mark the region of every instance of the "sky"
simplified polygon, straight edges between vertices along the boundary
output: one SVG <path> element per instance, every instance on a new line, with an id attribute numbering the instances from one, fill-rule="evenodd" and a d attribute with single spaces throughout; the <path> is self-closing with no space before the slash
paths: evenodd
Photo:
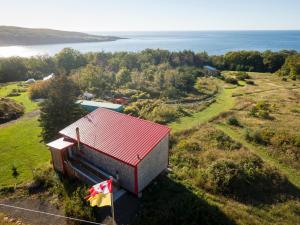
<path id="1" fill-rule="evenodd" d="M 36 28 L 48 28 L 64 30 L 83 31 L 167 31 L 200 30 L 285 30 L 300 29 L 300 0 L 0 0 L 0 25 L 16 26 Z"/>

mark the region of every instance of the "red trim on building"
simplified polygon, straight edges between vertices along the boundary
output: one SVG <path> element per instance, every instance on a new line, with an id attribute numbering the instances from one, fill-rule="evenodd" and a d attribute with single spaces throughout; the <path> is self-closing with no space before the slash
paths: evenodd
<path id="1" fill-rule="evenodd" d="M 135 167 L 134 168 L 134 190 L 135 194 L 139 195 L 138 194 L 138 170 L 137 166 Z"/>

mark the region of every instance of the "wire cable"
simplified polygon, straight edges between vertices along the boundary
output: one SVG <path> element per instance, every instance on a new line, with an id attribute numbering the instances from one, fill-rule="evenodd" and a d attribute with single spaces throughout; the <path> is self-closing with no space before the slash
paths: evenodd
<path id="1" fill-rule="evenodd" d="M 82 222 L 88 223 L 90 224 L 101 225 L 105 225 L 100 223 L 99 223 L 86 220 L 70 217 L 60 215 L 46 212 L 30 209 L 14 206 L 0 203 L 0 206 L 11 208 L 22 210 L 30 212 L 44 214 L 44 215 L 53 216 L 66 219 L 71 220 Z"/>

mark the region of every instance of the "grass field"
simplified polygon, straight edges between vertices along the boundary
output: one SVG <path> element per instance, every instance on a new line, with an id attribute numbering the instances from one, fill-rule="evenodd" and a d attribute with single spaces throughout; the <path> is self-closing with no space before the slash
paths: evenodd
<path id="1" fill-rule="evenodd" d="M 271 165 L 279 169 L 282 173 L 288 177 L 289 181 L 299 188 L 300 188 L 300 172 L 295 169 L 289 167 L 289 166 L 282 163 L 269 155 L 266 148 L 252 144 L 246 141 L 242 131 L 241 130 L 237 130 L 232 128 L 225 124 L 220 124 L 216 125 L 216 127 L 221 130 L 228 135 L 233 139 L 241 143 L 249 150 L 253 153 L 257 155 L 270 165 Z"/>
<path id="2" fill-rule="evenodd" d="M 10 97 L 8 97 L 15 100 L 18 102 L 23 104 L 25 108 L 25 113 L 30 112 L 38 108 L 38 104 L 30 99 L 28 95 L 28 94 L 27 90 L 26 92 L 22 92 L 20 96 Z M 19 89 L 23 87 L 19 87 L 17 83 L 11 83 L 9 84 L 0 86 L 0 97 L 5 97 L 14 89 Z"/>
<path id="3" fill-rule="evenodd" d="M 231 97 L 233 92 L 236 89 L 232 88 L 226 88 L 228 89 L 223 89 L 218 95 L 215 102 L 210 105 L 210 106 L 199 112 L 193 114 L 193 115 L 180 118 L 180 120 L 173 123 L 169 124 L 169 126 L 172 130 L 172 132 L 177 132 L 183 130 L 188 129 L 194 126 L 207 122 L 214 117 L 225 111 L 227 111 L 231 109 L 234 105 L 234 99 Z"/>
<path id="4" fill-rule="evenodd" d="M 41 140 L 40 135 L 41 129 L 38 125 L 37 117 L 34 118 L 21 120 L 6 127 L 0 128 L 0 187 L 12 185 L 17 182 L 18 183 L 22 183 L 28 181 L 32 178 L 32 170 L 37 167 L 41 166 L 49 161 L 50 157 L 50 154 L 45 145 Z M 19 173 L 17 180 L 12 176 L 12 168 L 13 164 L 16 167 Z"/>
<path id="5" fill-rule="evenodd" d="M 300 190 L 300 173 L 287 159 L 296 163 L 295 159 L 290 159 L 289 150 L 287 156 L 282 152 L 275 153 L 277 149 L 269 145 L 265 146 L 252 143 L 245 139 L 245 133 L 248 128 L 253 130 L 263 128 L 267 128 L 272 131 L 277 132 L 277 130 L 287 130 L 292 133 L 299 134 L 300 120 L 300 85 L 299 81 L 282 81 L 281 78 L 271 74 L 261 73 L 249 73 L 256 85 L 249 85 L 244 82 L 239 82 L 239 86 L 233 89 L 226 89 L 218 94 L 215 102 L 205 109 L 188 117 L 184 117 L 178 122 L 168 124 L 172 129 L 175 139 L 180 135 L 187 135 L 179 140 L 199 142 L 202 150 L 195 152 L 191 152 L 182 150 L 178 151 L 172 149 L 170 160 L 172 170 L 175 175 L 173 179 L 182 183 L 185 187 L 194 186 L 193 195 L 202 197 L 198 199 L 205 199 L 210 206 L 216 205 L 222 213 L 233 222 L 228 224 L 291 224 L 289 225 L 300 224 L 300 203 L 299 199 L 296 195 L 290 199 L 283 200 L 278 202 L 268 203 L 262 202 L 257 205 L 247 204 L 222 195 L 217 195 L 205 192 L 201 187 L 197 186 L 197 171 L 202 171 L 207 165 L 210 160 L 214 161 L 219 159 L 230 158 L 237 161 L 244 157 L 240 150 L 235 152 L 229 152 L 215 147 L 214 140 L 205 139 L 206 134 L 213 129 L 221 130 L 233 140 L 242 144 L 244 155 L 253 154 L 257 155 L 264 161 L 266 165 L 277 168 L 280 173 L 285 175 L 291 184 Z M 268 120 L 249 116 L 249 111 L 253 105 L 261 101 L 268 101 L 272 109 L 270 113 L 274 119 Z M 235 116 L 243 126 L 235 127 L 227 124 L 227 119 L 231 116 Z M 192 138 L 193 131 L 174 134 L 174 132 L 186 130 L 198 126 L 196 130 L 198 134 Z M 157 211 L 170 207 L 167 202 Z M 194 169 L 188 164 L 197 165 Z M 151 201 L 155 203 L 156 200 L 152 198 Z M 222 112 L 224 116 L 218 117 Z M 180 168 L 180 164 L 185 165 Z M 171 198 L 177 198 L 175 195 Z"/>

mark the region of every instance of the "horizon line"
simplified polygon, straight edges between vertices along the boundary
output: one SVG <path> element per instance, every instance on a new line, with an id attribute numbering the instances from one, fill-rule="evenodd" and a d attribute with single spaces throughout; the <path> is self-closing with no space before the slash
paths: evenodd
<path id="1" fill-rule="evenodd" d="M 244 29 L 162 29 L 154 30 L 156 29 L 150 30 L 134 30 L 136 29 L 128 30 L 87 30 L 62 28 L 41 27 L 20 26 L 18 25 L 8 25 L 0 24 L 0 26 L 15 27 L 23 28 L 36 29 L 48 29 L 64 31 L 77 32 L 212 32 L 237 31 L 300 31 L 300 28 L 270 28 Z"/>

